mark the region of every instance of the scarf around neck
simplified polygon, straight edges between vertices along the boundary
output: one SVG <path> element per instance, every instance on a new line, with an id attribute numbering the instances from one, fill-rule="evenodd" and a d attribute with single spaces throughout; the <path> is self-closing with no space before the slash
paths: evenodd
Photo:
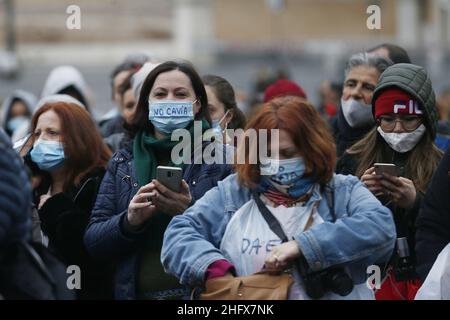
<path id="1" fill-rule="evenodd" d="M 137 179 L 140 186 L 142 186 L 148 183 L 153 179 L 156 178 L 156 168 L 159 164 L 156 157 L 156 154 L 171 154 L 172 148 L 182 141 L 172 141 L 170 136 L 165 137 L 162 139 L 157 139 L 151 131 L 147 128 L 139 131 L 136 135 L 133 142 L 133 158 Z M 191 152 L 194 148 L 194 122 L 192 122 L 186 129 L 189 131 L 191 139 Z M 202 120 L 202 133 L 210 127 L 209 123 L 205 120 Z M 168 165 L 174 165 L 172 159 Z M 184 164 L 182 163 L 176 166 L 181 166 Z"/>

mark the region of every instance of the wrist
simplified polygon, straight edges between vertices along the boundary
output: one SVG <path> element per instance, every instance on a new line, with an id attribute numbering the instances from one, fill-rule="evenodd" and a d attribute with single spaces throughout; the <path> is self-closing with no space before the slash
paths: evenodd
<path id="1" fill-rule="evenodd" d="M 128 211 L 126 217 L 125 221 L 126 219 L 127 228 L 130 229 L 138 229 L 142 226 L 143 222 L 138 220 L 141 220 L 137 218 L 136 217 L 136 216 Z"/>
<path id="2" fill-rule="evenodd" d="M 132 218 L 133 215 L 130 215 L 129 212 L 128 211 L 123 220 L 123 229 L 129 234 L 137 234 L 141 233 L 145 230 L 145 226 L 142 222 L 140 223 Z M 131 222 L 130 220 L 130 216 L 131 216 Z"/>
<path id="3" fill-rule="evenodd" d="M 411 210 L 415 208 L 419 209 L 420 203 L 419 198 L 420 200 L 419 193 L 416 191 L 413 196 L 408 207 L 405 209 Z"/>
<path id="4" fill-rule="evenodd" d="M 205 275 L 205 279 L 208 280 L 215 278 L 227 276 L 234 276 L 233 273 L 235 274 L 235 269 L 233 265 L 225 259 L 221 259 L 216 261 L 209 265 L 206 271 Z"/>

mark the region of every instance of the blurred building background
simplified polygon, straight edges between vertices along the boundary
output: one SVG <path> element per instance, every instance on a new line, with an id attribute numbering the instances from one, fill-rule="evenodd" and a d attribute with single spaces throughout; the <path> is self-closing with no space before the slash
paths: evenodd
<path id="1" fill-rule="evenodd" d="M 450 0 L 214 0 L 133 0 L 129 1 L 109 0 L 0 0 L 0 74 L 0 99 L 16 88 L 29 90 L 39 95 L 46 77 L 51 68 L 60 64 L 72 64 L 82 71 L 94 93 L 97 113 L 102 114 L 110 108 L 109 74 L 113 68 L 127 53 L 135 51 L 145 52 L 157 59 L 184 58 L 193 61 L 201 73 L 215 73 L 227 78 L 242 95 L 250 95 L 257 78 L 281 73 L 300 83 L 313 102 L 317 102 L 317 92 L 320 82 L 327 79 L 341 81 L 345 62 L 351 53 L 362 51 L 383 42 L 391 42 L 405 47 L 414 63 L 425 66 L 430 72 L 437 93 L 450 85 L 447 75 L 450 65 Z M 369 30 L 365 24 L 369 15 L 366 7 L 376 4 L 381 8 L 381 30 Z M 65 23 L 69 15 L 66 10 L 72 4 L 81 8 L 81 30 L 68 30 Z M 18 72 L 11 71 L 15 61 Z"/>

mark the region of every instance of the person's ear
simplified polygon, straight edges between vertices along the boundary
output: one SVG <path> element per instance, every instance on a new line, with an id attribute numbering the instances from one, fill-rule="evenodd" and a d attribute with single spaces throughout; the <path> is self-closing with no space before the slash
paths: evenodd
<path id="1" fill-rule="evenodd" d="M 201 105 L 200 98 L 197 98 L 194 103 L 193 106 L 193 110 L 194 116 L 200 111 L 201 107 Z"/>

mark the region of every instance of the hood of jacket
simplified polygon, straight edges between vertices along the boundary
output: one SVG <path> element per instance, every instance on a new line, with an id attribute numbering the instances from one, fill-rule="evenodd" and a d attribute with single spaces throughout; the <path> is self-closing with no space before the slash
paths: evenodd
<path id="1" fill-rule="evenodd" d="M 78 91 L 87 104 L 90 99 L 90 91 L 86 82 L 80 71 L 74 67 L 69 65 L 65 65 L 63 66 L 59 66 L 53 69 L 50 73 L 46 80 L 44 87 L 42 91 L 41 98 L 51 95 L 57 94 L 67 87 L 72 86 Z"/>
<path id="2" fill-rule="evenodd" d="M 5 99 L 3 103 L 1 108 L 0 121 L 0 126 L 5 129 L 6 124 L 10 118 L 10 111 L 14 100 L 18 100 L 22 101 L 28 110 L 31 118 L 31 116 L 36 105 L 37 99 L 35 95 L 29 92 L 22 90 L 15 90 L 12 94 Z"/>
<path id="3" fill-rule="evenodd" d="M 375 89 L 372 100 L 372 112 L 375 117 L 375 112 L 374 108 L 376 100 L 384 89 L 392 87 L 396 87 L 404 91 L 413 96 L 418 100 L 424 114 L 426 128 L 430 130 L 433 140 L 436 134 L 438 115 L 435 100 L 435 95 L 429 75 L 424 68 L 413 64 L 404 63 L 400 63 L 388 67 L 381 75 L 378 83 Z"/>

